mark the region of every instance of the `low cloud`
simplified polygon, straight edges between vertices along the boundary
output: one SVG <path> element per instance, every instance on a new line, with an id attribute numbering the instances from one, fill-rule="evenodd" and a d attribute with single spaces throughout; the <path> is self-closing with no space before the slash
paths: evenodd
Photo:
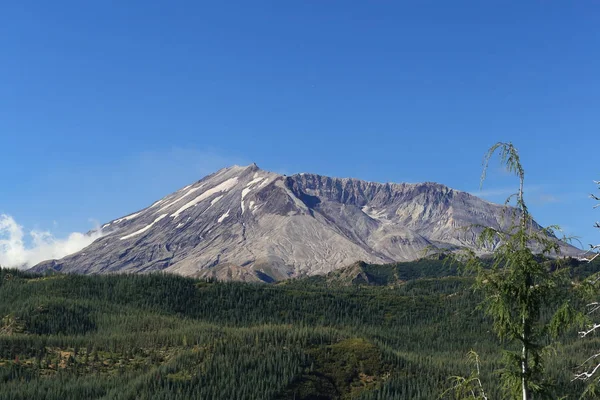
<path id="1" fill-rule="evenodd" d="M 25 269 L 33 266 L 43 261 L 53 259 L 58 259 L 74 253 L 84 248 L 103 235 L 101 229 L 98 228 L 87 234 L 76 232 L 69 234 L 67 238 L 61 239 L 54 237 L 50 232 L 46 231 L 33 230 L 26 233 L 22 227 L 11 216 L 4 214 L 0 214 L 0 266 L 5 267 Z"/>

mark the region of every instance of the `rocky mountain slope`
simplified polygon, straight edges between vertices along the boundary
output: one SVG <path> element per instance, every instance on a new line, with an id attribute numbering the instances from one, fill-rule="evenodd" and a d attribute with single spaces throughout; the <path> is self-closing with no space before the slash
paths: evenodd
<path id="1" fill-rule="evenodd" d="M 189 276 L 215 277 L 223 280 L 271 281 L 306 275 L 323 274 L 360 260 L 372 263 L 385 263 L 410 260 L 422 257 L 427 248 L 475 248 L 476 232 L 465 227 L 475 224 L 498 227 L 505 225 L 509 219 L 503 207 L 436 183 L 400 184 L 366 182 L 358 179 L 333 178 L 312 174 L 285 176 L 261 170 L 255 164 L 245 167 L 235 166 L 221 170 L 160 200 L 143 210 L 105 224 L 102 229 L 105 235 L 81 251 L 60 260 L 47 261 L 33 268 L 38 271 L 50 268 L 58 271 L 80 273 L 101 273 L 166 271 Z M 567 252 L 575 250 L 566 246 Z"/>

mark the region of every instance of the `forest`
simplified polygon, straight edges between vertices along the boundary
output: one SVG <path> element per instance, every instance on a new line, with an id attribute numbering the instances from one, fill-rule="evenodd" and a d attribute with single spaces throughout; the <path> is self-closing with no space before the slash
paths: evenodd
<path id="1" fill-rule="evenodd" d="M 497 383 L 503 345 L 493 332 L 491 319 L 479 308 L 482 294 L 473 290 L 474 277 L 460 273 L 456 265 L 443 257 L 389 265 L 358 264 L 325 276 L 290 280 L 274 284 L 215 282 L 162 274 L 85 276 L 56 274 L 38 275 L 12 269 L 0 269 L 0 399 L 410 399 L 437 399 L 450 386 L 453 376 L 468 376 L 474 369 L 466 354 L 474 350 L 480 357 L 480 378 L 489 399 L 503 398 Z M 573 328 L 554 342 L 543 374 L 553 383 L 553 396 L 574 399 L 581 397 L 585 385 L 572 379 L 576 369 L 600 343 L 594 338 L 579 339 Z M 579 282 L 598 270 L 598 262 L 584 263 L 572 259 L 566 265 L 571 281 Z"/>

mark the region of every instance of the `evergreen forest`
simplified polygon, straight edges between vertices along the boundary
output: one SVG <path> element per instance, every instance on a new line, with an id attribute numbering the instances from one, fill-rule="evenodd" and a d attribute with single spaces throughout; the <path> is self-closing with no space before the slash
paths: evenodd
<path id="1" fill-rule="evenodd" d="M 357 264 L 325 276 L 297 279 L 271 284 L 205 281 L 165 274 L 88 276 L 55 274 L 37 275 L 10 269 L 0 269 L 0 400 L 66 399 L 358 399 L 365 400 L 436 399 L 448 387 L 452 376 L 471 374 L 473 367 L 466 355 L 473 349 L 480 357 L 480 378 L 490 400 L 502 398 L 497 383 L 501 367 L 502 345 L 494 333 L 489 319 L 478 307 L 482 296 L 472 289 L 473 277 L 457 273 L 457 266 L 444 259 L 427 259 L 390 265 Z M 554 385 L 553 396 L 577 400 L 585 390 L 583 384 L 572 379 L 575 368 L 600 344 L 597 339 L 579 340 L 575 330 L 564 334 L 553 346 L 544 372 Z M 567 266 L 573 282 L 579 282 L 597 271 L 599 263 L 581 263 L 572 259 Z"/>

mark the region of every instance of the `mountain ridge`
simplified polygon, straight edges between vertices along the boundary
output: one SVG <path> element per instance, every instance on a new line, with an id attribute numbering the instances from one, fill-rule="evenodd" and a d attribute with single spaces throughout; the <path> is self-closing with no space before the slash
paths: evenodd
<path id="1" fill-rule="evenodd" d="M 33 267 L 34 272 L 50 268 L 58 271 L 78 273 L 104 273 L 164 271 L 188 276 L 209 277 L 223 280 L 274 281 L 295 277 L 326 273 L 358 261 L 383 264 L 418 259 L 428 249 L 452 250 L 465 247 L 482 252 L 476 245 L 476 230 L 472 232 L 460 228 L 476 224 L 500 228 L 507 225 L 505 207 L 435 182 L 413 183 L 380 183 L 351 178 L 334 178 L 316 174 L 302 173 L 288 176 L 263 170 L 254 164 L 224 168 L 164 197 L 141 210 L 102 225 L 106 234 L 79 252 L 59 260 L 51 260 Z"/>

